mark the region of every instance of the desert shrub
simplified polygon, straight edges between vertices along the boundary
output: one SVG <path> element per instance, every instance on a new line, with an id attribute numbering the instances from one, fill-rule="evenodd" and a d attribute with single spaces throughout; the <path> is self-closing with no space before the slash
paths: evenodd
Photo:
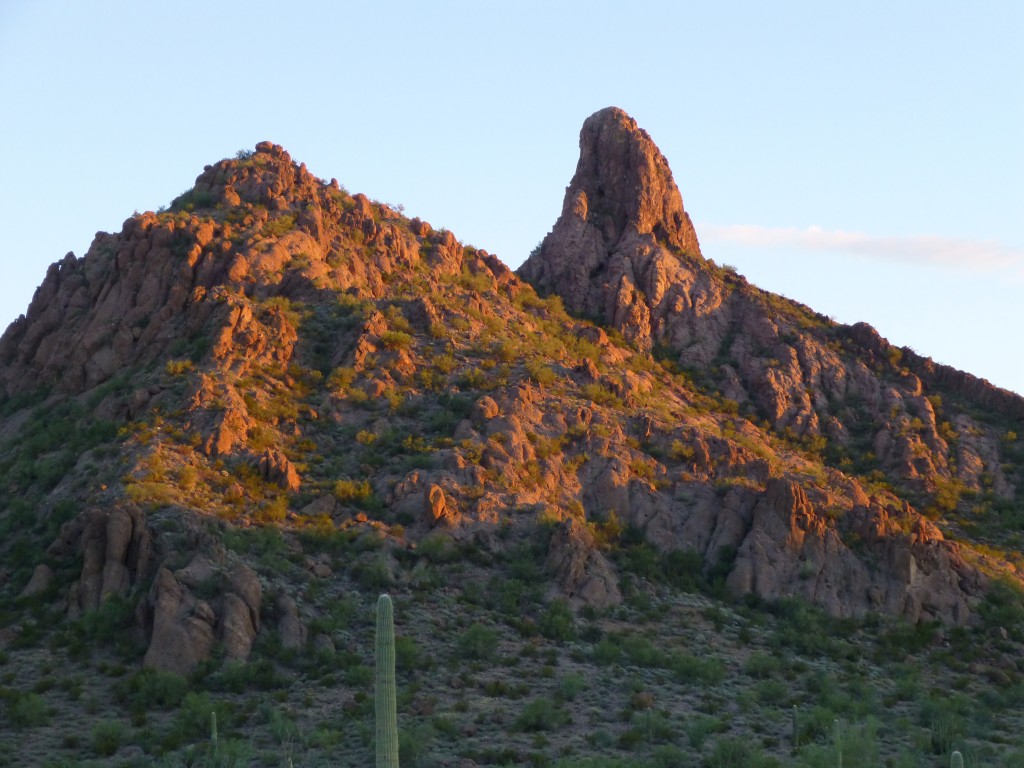
<path id="1" fill-rule="evenodd" d="M 399 733 L 399 764 L 403 766 L 410 766 L 414 768 L 425 763 L 424 761 L 434 738 L 434 731 L 430 725 L 425 724 L 415 726 L 411 728 L 400 728 Z"/>
<path id="2" fill-rule="evenodd" d="M 579 693 L 586 689 L 586 680 L 582 674 L 574 672 L 567 672 L 559 681 L 558 688 L 559 696 L 567 701 L 574 701 Z"/>
<path id="3" fill-rule="evenodd" d="M 369 559 L 365 559 L 355 565 L 353 570 L 356 577 L 364 588 L 375 590 L 389 586 L 393 583 L 394 579 L 386 559 L 381 555 Z"/>
<path id="4" fill-rule="evenodd" d="M 529 360 L 526 364 L 526 369 L 529 376 L 535 383 L 544 386 L 549 386 L 554 383 L 557 378 L 556 372 L 548 365 L 538 360 Z"/>
<path id="5" fill-rule="evenodd" d="M 273 690 L 281 687 L 287 683 L 287 679 L 278 672 L 274 662 L 267 658 L 261 658 L 245 662 L 231 661 L 227 662 L 214 674 L 207 678 L 206 685 L 212 690 L 241 693 L 248 689 Z"/>
<path id="6" fill-rule="evenodd" d="M 413 338 L 411 335 L 402 331 L 387 331 L 379 337 L 384 348 L 393 350 L 402 349 L 407 349 L 412 346 Z"/>
<path id="7" fill-rule="evenodd" d="M 650 708 L 633 712 L 630 719 L 630 727 L 620 736 L 619 745 L 625 748 L 632 748 L 642 744 L 651 744 L 668 741 L 673 737 L 673 731 L 671 723 L 663 716 Z"/>
<path id="8" fill-rule="evenodd" d="M 919 722 L 929 729 L 930 747 L 933 754 L 942 755 L 948 754 L 967 731 L 969 717 L 976 707 L 968 696 L 943 692 L 934 694 L 920 702 L 919 713 Z"/>
<path id="9" fill-rule="evenodd" d="M 20 728 L 26 728 L 47 725 L 50 721 L 51 713 L 43 698 L 38 693 L 26 693 L 16 692 L 11 695 L 7 707 L 7 718 L 11 725 Z"/>
<path id="10" fill-rule="evenodd" d="M 197 190 L 193 188 L 184 192 L 173 200 L 170 207 L 172 211 L 192 211 L 196 209 L 207 208 L 211 207 L 215 204 L 215 200 L 211 192 L 204 190 Z"/>
<path id="11" fill-rule="evenodd" d="M 397 636 L 395 640 L 395 659 L 397 668 L 404 671 L 416 671 L 428 666 L 429 658 L 422 648 L 412 638 L 405 636 Z"/>
<path id="12" fill-rule="evenodd" d="M 1012 638 L 1019 641 L 1024 641 L 1024 592 L 1018 584 L 1008 578 L 992 580 L 983 600 L 978 607 L 978 613 L 987 628 L 1004 628 Z"/>
<path id="13" fill-rule="evenodd" d="M 760 679 L 774 678 L 780 675 L 782 671 L 782 663 L 777 657 L 760 652 L 756 652 L 751 655 L 744 664 L 744 672 L 749 676 Z"/>
<path id="14" fill-rule="evenodd" d="M 605 636 L 600 639 L 593 649 L 591 655 L 594 662 L 601 666 L 608 666 L 614 664 L 620 663 L 623 657 L 622 646 L 616 637 L 610 636 Z"/>
<path id="15" fill-rule="evenodd" d="M 126 728 L 120 721 L 112 720 L 105 720 L 98 723 L 93 727 L 91 737 L 93 751 L 99 757 L 109 757 L 116 753 L 124 741 L 126 733 Z"/>
<path id="16" fill-rule="evenodd" d="M 671 445 L 669 453 L 670 457 L 676 461 L 687 461 L 692 460 L 695 454 L 695 450 L 692 446 L 684 444 L 679 440 L 674 440 Z"/>
<path id="17" fill-rule="evenodd" d="M 213 700 L 207 692 L 198 693 L 192 692 L 186 695 L 174 718 L 172 728 L 168 735 L 168 746 L 175 746 L 183 741 L 200 739 L 208 737 L 210 732 L 211 714 L 216 714 L 218 724 L 223 728 L 227 727 L 231 721 L 232 710 L 226 702 Z"/>
<path id="18" fill-rule="evenodd" d="M 538 626 L 542 635 L 552 640 L 565 641 L 575 638 L 577 633 L 575 619 L 567 601 L 563 599 L 557 599 L 552 601 L 538 622 Z"/>
<path id="19" fill-rule="evenodd" d="M 494 657 L 499 643 L 499 636 L 497 630 L 477 622 L 471 625 L 461 636 L 457 642 L 457 647 L 460 654 L 470 659 L 487 660 Z"/>
<path id="20" fill-rule="evenodd" d="M 268 220 L 263 226 L 260 234 L 264 237 L 279 237 L 291 231 L 295 226 L 295 216 L 290 214 L 285 214 L 274 219 Z"/>
<path id="21" fill-rule="evenodd" d="M 188 359 L 182 360 L 172 360 L 167 361 L 165 368 L 166 374 L 173 376 L 178 376 L 191 371 L 194 365 L 193 361 Z"/>
<path id="22" fill-rule="evenodd" d="M 423 538 L 417 546 L 416 553 L 433 563 L 441 563 L 450 562 L 458 556 L 458 548 L 450 536 L 440 532 L 434 532 Z"/>
<path id="23" fill-rule="evenodd" d="M 549 699 L 541 697 L 528 702 L 514 722 L 513 729 L 517 731 L 526 731 L 531 732 L 553 730 L 570 722 L 570 718 L 568 714 Z"/>
<path id="24" fill-rule="evenodd" d="M 595 403 L 595 404 L 614 408 L 619 408 L 623 407 L 622 401 L 615 393 L 598 383 L 592 383 L 581 386 L 581 394 Z"/>
<path id="25" fill-rule="evenodd" d="M 88 640 L 100 643 L 110 643 L 124 638 L 124 630 L 131 624 L 134 611 L 132 603 L 122 596 L 110 595 L 101 603 L 99 607 L 84 614 L 77 627 L 78 633 Z"/>
<path id="26" fill-rule="evenodd" d="M 178 706 L 188 691 L 188 681 L 178 674 L 152 669 L 145 669 L 128 676 L 117 682 L 114 688 L 115 699 L 121 703 L 126 705 L 133 711 L 145 711 L 157 708 L 167 709 Z"/>
<path id="27" fill-rule="evenodd" d="M 749 739 L 731 737 L 721 739 L 716 742 L 711 753 L 705 760 L 704 764 L 705 768 L 781 768 L 781 764 L 776 759 L 764 756 L 752 746 Z"/>
<path id="28" fill-rule="evenodd" d="M 690 746 L 697 750 L 701 749 L 708 736 L 714 733 L 720 733 L 727 729 L 727 725 L 720 718 L 707 715 L 698 715 L 687 719 L 686 730 L 687 738 Z"/>
<path id="29" fill-rule="evenodd" d="M 336 482 L 333 489 L 335 497 L 340 501 L 344 503 L 355 503 L 364 502 L 372 496 L 373 490 L 369 482 L 365 480 L 360 481 L 343 479 Z"/>
<path id="30" fill-rule="evenodd" d="M 678 652 L 671 655 L 669 661 L 669 667 L 682 682 L 700 685 L 717 685 L 725 679 L 726 671 L 724 664 L 721 659 Z"/>

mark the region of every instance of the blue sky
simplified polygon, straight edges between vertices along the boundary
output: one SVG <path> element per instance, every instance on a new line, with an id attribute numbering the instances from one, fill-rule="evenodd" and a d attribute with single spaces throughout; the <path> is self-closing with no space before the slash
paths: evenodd
<path id="1" fill-rule="evenodd" d="M 1024 3 L 1016 2 L 619 2 L 294 2 L 58 2 L 54 0 L 0 0 L 0 145 L 6 150 L 0 195 L 0 256 L 6 276 L 0 288 L 0 326 L 24 311 L 47 266 L 70 250 L 82 256 L 97 230 L 116 231 L 134 210 L 156 209 L 190 186 L 205 165 L 267 139 L 283 145 L 313 172 L 426 219 L 517 266 L 552 226 L 576 163 L 579 126 L 588 115 L 609 104 L 623 107 L 649 132 L 669 160 L 707 257 L 733 265 L 758 285 L 802 301 L 842 322 L 869 321 L 892 341 L 1024 394 L 1024 357 L 1018 335 L 1024 327 Z"/>

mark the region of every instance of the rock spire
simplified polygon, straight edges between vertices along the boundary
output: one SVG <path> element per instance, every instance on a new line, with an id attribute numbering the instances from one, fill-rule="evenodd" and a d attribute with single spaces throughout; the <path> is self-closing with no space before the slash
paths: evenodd
<path id="1" fill-rule="evenodd" d="M 574 177 L 566 191 L 561 215 L 541 246 L 522 266 L 519 274 L 543 292 L 560 294 L 571 311 L 601 318 L 637 340 L 650 335 L 652 295 L 675 278 L 683 258 L 701 258 L 698 240 L 667 161 L 650 137 L 624 110 L 610 106 L 591 115 L 584 123 L 580 136 L 580 156 Z"/>

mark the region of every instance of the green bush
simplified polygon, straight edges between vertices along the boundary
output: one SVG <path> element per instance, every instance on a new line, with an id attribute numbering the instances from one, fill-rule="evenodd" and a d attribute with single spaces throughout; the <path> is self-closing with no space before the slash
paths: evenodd
<path id="1" fill-rule="evenodd" d="M 586 689 L 586 679 L 582 674 L 574 672 L 568 672 L 560 679 L 558 687 L 560 697 L 567 701 L 574 701 L 580 692 Z"/>
<path id="2" fill-rule="evenodd" d="M 115 720 L 103 720 L 92 728 L 92 747 L 95 754 L 100 757 L 109 757 L 118 751 L 124 741 L 126 730 L 125 726 L 120 722 Z"/>
<path id="3" fill-rule="evenodd" d="M 369 482 L 365 480 L 359 481 L 343 479 L 336 482 L 333 489 L 335 497 L 340 501 L 344 503 L 358 503 L 367 501 L 373 494 L 373 490 Z"/>
<path id="4" fill-rule="evenodd" d="M 566 599 L 556 599 L 550 604 L 545 612 L 540 618 L 538 625 L 541 634 L 547 638 L 563 642 L 575 638 L 577 634 L 574 615 Z"/>
<path id="5" fill-rule="evenodd" d="M 546 698 L 538 698 L 528 703 L 516 719 L 513 726 L 514 730 L 531 732 L 553 730 L 570 722 L 570 718 L 567 712 L 558 707 L 554 702 Z"/>
<path id="6" fill-rule="evenodd" d="M 398 635 L 395 639 L 395 657 L 397 667 L 404 672 L 412 672 L 421 670 L 429 664 L 429 657 L 412 638 Z"/>
<path id="7" fill-rule="evenodd" d="M 155 708 L 168 709 L 179 705 L 188 691 L 188 681 L 178 674 L 152 669 L 145 669 L 121 679 L 114 687 L 115 699 L 126 705 L 133 711 L 147 711 Z"/>
<path id="8" fill-rule="evenodd" d="M 295 216 L 290 214 L 286 214 L 275 219 L 269 220 L 264 224 L 261 230 L 262 237 L 279 237 L 291 231 L 295 226 Z"/>
<path id="9" fill-rule="evenodd" d="M 413 338 L 410 334 L 400 331 L 386 331 L 380 338 L 382 345 L 387 349 L 393 350 L 404 349 L 408 349 L 412 346 Z"/>
<path id="10" fill-rule="evenodd" d="M 457 647 L 460 654 L 469 659 L 488 660 L 494 658 L 499 642 L 499 635 L 496 629 L 477 622 L 471 625 L 459 638 L 457 642 Z"/>
<path id="11" fill-rule="evenodd" d="M 22 728 L 36 727 L 46 725 L 50 722 L 51 713 L 43 698 L 38 693 L 15 693 L 8 703 L 7 714 L 8 721 L 15 727 Z"/>

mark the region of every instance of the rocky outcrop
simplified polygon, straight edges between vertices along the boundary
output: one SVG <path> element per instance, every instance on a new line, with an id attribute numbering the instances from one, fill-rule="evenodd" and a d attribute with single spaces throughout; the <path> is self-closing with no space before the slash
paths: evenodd
<path id="1" fill-rule="evenodd" d="M 586 120 L 580 137 L 580 160 L 565 197 L 562 214 L 540 247 L 518 271 L 542 293 L 556 293 L 572 311 L 598 318 L 631 339 L 671 356 L 682 366 L 697 370 L 732 399 L 785 434 L 848 444 L 852 435 L 873 429 L 882 449 L 875 451 L 880 469 L 918 490 L 931 494 L 944 482 L 959 479 L 975 489 L 970 473 L 958 477 L 947 441 L 939 434 L 937 416 L 926 399 L 946 391 L 952 400 L 966 398 L 1017 420 L 1024 416 L 1024 399 L 892 345 L 863 323 L 847 329 L 797 303 L 757 290 L 737 275 L 704 260 L 666 161 L 648 136 L 622 111 L 609 107 Z M 999 476 L 999 462 L 991 462 L 985 471 Z"/>
<path id="2" fill-rule="evenodd" d="M 980 593 L 981 575 L 961 560 L 958 547 L 945 541 L 937 528 L 908 508 L 897 510 L 895 518 L 877 504 L 856 505 L 835 526 L 811 504 L 804 490 L 791 480 L 772 479 L 752 510 L 750 525 L 739 546 L 727 586 L 737 595 L 752 593 L 770 600 L 796 594 L 822 606 L 833 616 L 859 616 L 871 611 L 903 616 L 912 622 L 926 619 L 961 625 L 969 618 L 971 597 Z"/>
<path id="3" fill-rule="evenodd" d="M 188 675 L 200 662 L 210 659 L 216 641 L 222 643 L 227 660 L 247 661 L 261 627 L 262 586 L 256 573 L 244 563 L 236 563 L 225 570 L 224 566 L 199 551 L 186 567 L 174 572 L 161 567 L 148 597 L 152 617 L 147 651 L 144 660 L 145 666 Z M 211 595 L 206 599 L 198 597 L 196 592 Z"/>
<path id="4" fill-rule="evenodd" d="M 868 449 L 867 462 L 926 503 L 950 504 L 949 488 L 983 489 L 979 477 L 1006 497 L 1014 492 L 1004 473 L 999 431 L 949 407 L 965 398 L 1016 420 L 1024 413 L 1024 399 L 890 345 L 865 323 L 846 329 L 798 304 L 757 290 L 735 273 L 705 261 L 666 161 L 648 135 L 621 110 L 608 108 L 589 117 L 580 133 L 580 160 L 553 229 L 518 272 L 543 294 L 558 294 L 571 311 L 595 318 L 695 374 L 699 382 L 716 388 L 750 416 L 766 422 L 779 434 L 821 447 L 830 444 L 835 458 Z M 671 534 L 670 539 L 713 556 L 708 531 L 733 531 L 729 536 L 712 535 L 740 553 L 730 583 L 736 592 L 751 591 L 764 596 L 801 593 L 837 612 L 874 610 L 963 621 L 974 576 L 963 568 L 954 546 L 928 536 L 905 540 L 900 532 L 888 532 L 879 576 L 864 564 L 879 559 L 876 551 L 863 558 L 844 545 L 841 530 L 820 520 L 830 503 L 782 500 L 780 487 L 770 485 L 764 500 L 747 503 L 727 493 L 733 504 L 697 505 L 681 514 L 669 500 L 632 478 L 626 462 L 610 459 L 584 482 L 584 506 L 599 512 L 612 507 L 636 523 Z M 692 447 L 696 470 L 721 464 L 699 439 Z M 750 464 L 742 474 L 762 484 L 766 478 Z M 904 523 L 923 526 L 915 511 L 908 511 Z M 869 517 L 884 514 L 877 506 L 863 505 Z"/>
<path id="5" fill-rule="evenodd" d="M 104 599 L 112 595 L 125 596 L 133 586 L 150 574 L 149 570 L 152 553 L 152 536 L 142 511 L 135 506 L 119 505 L 109 509 L 90 509 L 63 526 L 58 537 L 49 547 L 48 554 L 56 558 L 81 556 L 83 563 L 79 578 L 70 588 L 67 597 L 67 612 L 70 617 L 76 618 L 86 611 L 97 609 Z"/>
<path id="6" fill-rule="evenodd" d="M 301 480 L 292 462 L 279 450 L 268 448 L 259 459 L 257 468 L 261 476 L 268 482 L 273 483 L 288 491 L 298 491 L 301 486 Z"/>
<path id="7" fill-rule="evenodd" d="M 33 391 L 43 381 L 66 393 L 79 393 L 107 381 L 129 367 L 188 354 L 197 359 L 209 356 L 240 375 L 255 365 L 288 363 L 295 334 L 277 305 L 263 306 L 268 299 L 307 297 L 326 287 L 368 297 L 384 295 L 390 275 L 426 264 L 437 276 L 461 271 L 465 250 L 449 232 L 438 232 L 422 221 L 413 226 L 388 207 L 348 193 L 311 175 L 279 146 L 263 141 L 249 157 L 221 161 L 205 169 L 192 188 L 173 202 L 171 212 L 137 214 L 125 221 L 120 234 L 99 233 L 83 259 L 70 254 L 50 267 L 26 314 L 10 325 L 0 340 L 0 394 Z M 482 250 L 471 260 L 490 273 L 512 279 L 510 271 Z M 214 215 L 219 206 L 232 206 L 237 216 Z M 357 247 L 373 255 L 368 260 L 349 257 Z"/>
<path id="8" fill-rule="evenodd" d="M 306 646 L 308 635 L 308 629 L 301 619 L 294 599 L 285 593 L 280 593 L 276 599 L 274 605 L 277 620 L 278 632 L 282 647 L 291 650 L 301 650 Z"/>
<path id="9" fill-rule="evenodd" d="M 678 287 L 692 281 L 684 260 L 701 257 L 696 235 L 666 161 L 649 136 L 623 111 L 610 107 L 594 114 L 584 123 L 580 138 L 580 157 L 575 174 L 567 190 L 561 216 L 540 247 L 522 266 L 518 273 L 544 293 L 558 293 L 571 311 L 588 316 L 605 318 L 629 338 L 650 344 L 652 330 L 661 315 L 681 297 Z"/>
<path id="10" fill-rule="evenodd" d="M 619 604 L 622 598 L 614 570 L 598 549 L 593 536 L 584 523 L 577 519 L 570 518 L 559 525 L 552 533 L 546 563 L 547 570 L 551 573 L 565 595 L 575 602 L 597 608 L 606 608 Z"/>
<path id="11" fill-rule="evenodd" d="M 34 570 L 31 578 L 19 595 L 20 598 L 24 598 L 33 597 L 45 593 L 54 581 L 55 574 L 52 568 L 48 565 L 44 563 L 38 565 Z"/>
<path id="12" fill-rule="evenodd" d="M 143 661 L 145 667 L 186 675 L 192 672 L 198 664 L 210 657 L 216 640 L 215 626 L 217 617 L 208 602 L 196 598 L 164 567 L 158 571 L 149 599 L 153 605 L 153 621 L 152 636 Z"/>

